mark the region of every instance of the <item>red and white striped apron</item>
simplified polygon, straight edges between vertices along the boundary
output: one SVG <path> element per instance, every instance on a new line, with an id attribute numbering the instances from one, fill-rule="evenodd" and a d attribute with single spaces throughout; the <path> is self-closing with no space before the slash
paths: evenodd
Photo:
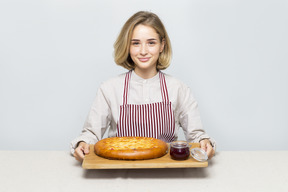
<path id="1" fill-rule="evenodd" d="M 124 88 L 123 101 L 123 105 L 120 106 L 120 114 L 119 119 L 117 123 L 117 130 L 116 137 L 129 136 L 141 136 L 157 138 L 162 140 L 168 142 L 174 141 L 175 125 L 174 113 L 172 109 L 172 104 L 169 100 L 167 86 L 166 87 L 165 77 L 163 73 L 159 71 L 160 85 L 162 97 L 162 102 L 147 104 L 138 105 L 134 104 L 127 104 L 129 85 L 130 80 L 132 71 L 126 73 Z"/>

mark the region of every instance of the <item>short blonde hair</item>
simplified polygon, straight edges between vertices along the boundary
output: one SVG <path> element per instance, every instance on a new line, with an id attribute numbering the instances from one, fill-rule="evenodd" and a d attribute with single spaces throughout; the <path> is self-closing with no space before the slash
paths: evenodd
<path id="1" fill-rule="evenodd" d="M 136 26 L 140 24 L 144 25 L 149 26 L 155 29 L 159 36 L 160 41 L 165 43 L 163 51 L 160 53 L 156 67 L 159 70 L 167 69 L 170 64 L 171 59 L 172 55 L 172 50 L 170 40 L 165 28 L 163 24 L 157 15 L 153 13 L 145 11 L 141 11 L 136 13 L 127 20 L 122 29 L 117 39 L 114 44 L 114 59 L 117 64 L 129 70 L 134 69 L 135 65 L 131 58 L 129 53 L 130 47 L 130 43 L 132 36 L 133 31 Z"/>

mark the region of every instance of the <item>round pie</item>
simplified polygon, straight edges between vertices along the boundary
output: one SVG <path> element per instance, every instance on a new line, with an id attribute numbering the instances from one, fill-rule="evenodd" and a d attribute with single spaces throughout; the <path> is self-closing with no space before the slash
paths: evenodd
<path id="1" fill-rule="evenodd" d="M 109 159 L 133 160 L 140 160 L 158 158 L 163 156 L 167 153 L 168 149 L 167 144 L 163 141 L 155 138 L 147 137 L 112 137 L 110 138 L 106 138 L 99 141 L 95 144 L 94 148 L 96 155 Z"/>

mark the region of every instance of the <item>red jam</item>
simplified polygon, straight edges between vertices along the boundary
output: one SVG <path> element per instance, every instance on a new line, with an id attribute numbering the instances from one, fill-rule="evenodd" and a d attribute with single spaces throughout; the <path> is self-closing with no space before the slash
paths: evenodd
<path id="1" fill-rule="evenodd" d="M 189 158 L 190 154 L 190 152 L 188 143 L 184 142 L 185 143 L 179 142 L 174 142 L 170 144 L 170 155 L 172 159 L 177 160 L 185 160 Z"/>

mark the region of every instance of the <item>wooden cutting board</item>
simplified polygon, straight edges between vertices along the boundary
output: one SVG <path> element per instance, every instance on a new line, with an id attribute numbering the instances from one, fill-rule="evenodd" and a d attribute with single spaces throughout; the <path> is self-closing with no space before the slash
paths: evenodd
<path id="1" fill-rule="evenodd" d="M 190 159 L 178 161 L 171 159 L 169 152 L 164 156 L 160 158 L 147 160 L 111 160 L 107 159 L 97 156 L 94 152 L 94 145 L 90 145 L 90 154 L 86 155 L 82 164 L 83 169 L 135 169 L 156 168 L 184 168 L 203 167 L 207 167 L 208 165 L 208 161 L 200 162 L 199 162 L 192 158 L 191 154 L 189 158 Z M 192 147 L 190 148 L 200 147 L 199 143 L 191 143 Z"/>

